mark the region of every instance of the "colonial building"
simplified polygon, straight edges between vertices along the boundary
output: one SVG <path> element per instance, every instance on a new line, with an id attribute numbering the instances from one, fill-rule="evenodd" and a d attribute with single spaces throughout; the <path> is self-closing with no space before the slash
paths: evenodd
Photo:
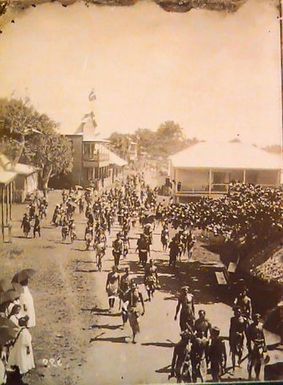
<path id="1" fill-rule="evenodd" d="M 279 186 L 280 182 L 282 166 L 281 156 L 277 154 L 272 154 L 254 146 L 238 142 L 220 143 L 200 142 L 170 157 L 170 177 L 173 182 L 173 191 L 176 201 L 182 202 L 194 197 L 207 195 L 216 197 L 224 194 L 228 192 L 229 183 L 234 182 L 239 182 L 257 184 L 268 186 Z"/>
<path id="2" fill-rule="evenodd" d="M 109 177 L 109 154 L 107 150 L 102 144 L 108 142 L 98 134 L 96 129 L 97 125 L 94 116 L 93 112 L 86 115 L 82 122 L 74 134 L 65 135 L 71 141 L 73 152 L 73 160 L 72 183 L 84 186 L 88 186 L 93 183 L 97 183 L 100 181 L 103 185 Z"/>
<path id="3" fill-rule="evenodd" d="M 97 126 L 93 112 L 86 115 L 79 127 L 74 134 L 69 134 L 65 136 L 71 141 L 73 152 L 73 168 L 71 177 L 73 185 L 81 185 L 85 187 L 92 185 L 97 189 L 105 187 L 112 183 L 113 177 L 113 173 L 120 173 L 120 167 L 124 167 L 127 162 L 125 162 L 114 154 L 106 147 L 108 141 L 99 134 L 97 130 Z M 116 160 L 119 158 L 119 162 Z"/>

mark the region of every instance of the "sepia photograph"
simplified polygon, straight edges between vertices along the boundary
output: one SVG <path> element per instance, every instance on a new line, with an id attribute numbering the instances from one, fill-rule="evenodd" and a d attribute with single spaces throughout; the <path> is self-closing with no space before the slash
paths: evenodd
<path id="1" fill-rule="evenodd" d="M 0 385 L 134 385 L 214 383 L 283 383 L 283 17 L 283 0 L 0 0 Z"/>

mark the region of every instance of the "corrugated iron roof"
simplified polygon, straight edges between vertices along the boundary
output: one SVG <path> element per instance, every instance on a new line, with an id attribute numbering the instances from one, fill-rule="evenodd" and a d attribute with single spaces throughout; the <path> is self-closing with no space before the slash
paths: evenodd
<path id="1" fill-rule="evenodd" d="M 278 170 L 282 169 L 282 157 L 278 154 L 273 154 L 249 144 L 230 142 L 200 142 L 189 147 L 181 151 L 170 157 L 173 166 L 181 168 L 203 168 L 236 169 L 245 169 Z"/>
<path id="2" fill-rule="evenodd" d="M 17 163 L 13 168 L 13 172 L 14 171 L 21 175 L 28 175 L 32 174 L 38 170 L 38 169 L 30 165 L 25 164 L 21 163 Z"/>
<path id="3" fill-rule="evenodd" d="M 5 171 L 0 169 L 0 184 L 6 185 L 7 184 L 13 181 L 17 175 L 17 173 L 15 172 L 9 171 Z"/>
<path id="4" fill-rule="evenodd" d="M 1 153 L 0 154 L 0 170 L 15 172 L 18 174 L 23 175 L 29 175 L 37 171 L 38 170 L 34 167 L 33 166 L 21 163 L 14 164 L 9 160 L 7 156 Z"/>
<path id="5" fill-rule="evenodd" d="M 109 153 L 109 162 L 110 164 L 114 164 L 121 167 L 127 165 L 127 161 L 125 161 L 125 160 L 121 158 L 113 152 L 111 150 L 107 149 Z"/>

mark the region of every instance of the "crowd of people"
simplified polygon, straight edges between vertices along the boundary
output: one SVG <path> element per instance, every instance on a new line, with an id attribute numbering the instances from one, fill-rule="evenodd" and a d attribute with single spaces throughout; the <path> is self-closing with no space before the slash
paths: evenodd
<path id="1" fill-rule="evenodd" d="M 208 378 L 207 375 L 209 367 L 213 382 L 219 382 L 222 375 L 226 373 L 227 369 L 227 353 L 225 344 L 223 339 L 220 335 L 220 329 L 216 326 L 212 326 L 210 321 L 206 318 L 206 314 L 204 310 L 199 310 L 197 320 L 195 317 L 194 296 L 189 292 L 189 287 L 184 285 L 181 289 L 176 310 L 175 319 L 176 321 L 180 310 L 180 316 L 179 320 L 181 333 L 180 334 L 181 338 L 174 348 L 173 356 L 169 378 L 176 377 L 178 383 L 183 382 L 187 383 L 194 382 L 206 382 Z M 244 348 L 245 339 L 248 352 L 248 363 L 247 367 L 249 381 L 255 372 L 255 379 L 259 380 L 263 362 L 267 357 L 267 348 L 262 324 L 258 313 L 252 314 L 251 299 L 248 297 L 246 288 L 242 286 L 234 302 L 234 316 L 230 319 L 229 338 L 229 345 L 232 358 L 232 370 L 235 370 L 237 359 L 237 365 L 241 366 Z"/>
<path id="2" fill-rule="evenodd" d="M 35 271 L 31 269 L 24 269 L 15 274 L 11 281 L 4 279 L 0 280 L 0 384 L 5 384 L 7 380 L 11 383 L 20 385 L 24 385 L 23 376 L 35 367 L 33 351 L 31 330 L 36 326 L 36 322 L 34 304 L 32 295 L 29 289 L 29 284 L 30 278 L 34 275 Z"/>
<path id="3" fill-rule="evenodd" d="M 228 194 L 218 199 L 213 199 L 209 197 L 203 197 L 197 201 L 184 204 L 170 204 L 161 215 L 164 217 L 170 217 L 175 226 L 185 225 L 209 231 L 217 236 L 222 236 L 227 240 L 233 241 L 237 243 L 241 242 L 250 245 L 267 240 L 269 240 L 283 228 L 283 208 L 282 204 L 283 192 L 281 188 L 277 188 L 263 187 L 259 185 L 249 185 L 238 183 L 234 183 L 229 186 Z"/>
<path id="4" fill-rule="evenodd" d="M 91 250 L 99 273 L 103 268 L 103 261 L 110 236 L 115 239 L 111 243 L 113 262 L 113 266 L 106 279 L 105 288 L 108 298 L 109 312 L 113 312 L 117 302 L 121 313 L 123 328 L 128 321 L 132 331 L 132 342 L 136 344 L 136 338 L 140 330 L 140 317 L 145 314 L 146 307 L 142 292 L 128 266 L 121 273 L 121 261 L 127 258 L 130 248 L 130 230 L 141 231 L 136 243 L 137 263 L 143 271 L 143 281 L 148 302 L 152 301 L 155 291 L 160 289 L 158 266 L 151 257 L 151 248 L 153 241 L 153 230 L 160 227 L 160 241 L 163 252 L 168 254 L 168 262 L 173 274 L 181 258 L 191 261 L 196 242 L 195 229 L 205 230 L 230 241 L 249 243 L 260 237 L 270 237 L 283 226 L 282 190 L 278 189 L 264 188 L 258 186 L 235 184 L 231 186 L 227 196 L 218 199 L 202 198 L 198 201 L 185 204 L 175 204 L 171 198 L 168 202 L 158 200 L 157 189 L 150 188 L 146 183 L 142 172 L 127 176 L 126 181 L 115 187 L 103 191 L 98 195 L 91 189 L 76 188 L 62 191 L 62 202 L 57 203 L 50 222 L 61 230 L 63 244 L 69 237 L 71 243 L 77 238 L 75 216 L 76 210 L 87 219 L 83 237 L 85 244 L 85 250 Z M 195 317 L 194 299 L 189 287 L 185 286 L 181 290 L 176 310 L 175 319 L 179 318 L 181 340 L 175 345 L 170 377 L 176 377 L 178 382 L 207 382 L 207 371 L 209 367 L 213 381 L 218 382 L 227 368 L 227 355 L 225 345 L 220 335 L 222 331 L 216 326 L 212 326 L 203 309 L 199 311 L 199 318 Z M 254 314 L 246 288 L 242 287 L 234 303 L 234 316 L 230 321 L 229 344 L 232 357 L 232 369 L 241 364 L 245 340 L 248 351 L 248 374 L 251 379 L 253 369 L 258 380 L 267 349 L 263 330 L 259 314 Z M 29 235 L 33 222 L 33 234 L 40 236 L 40 219 L 46 217 L 48 204 L 46 198 L 35 196 L 23 218 L 22 225 L 25 236 Z M 32 341 L 29 330 L 32 314 L 26 314 L 26 324 L 23 317 L 15 317 L 23 311 L 23 305 L 13 302 L 15 309 L 7 313 L 7 304 L 3 307 L 6 318 L 13 322 L 17 319 L 20 330 L 25 329 L 26 340 Z M 10 340 L 5 345 L 4 353 L 14 348 Z M 25 355 L 32 357 L 31 341 Z M 19 282 L 26 291 L 27 282 Z M 5 365 L 10 368 L 9 358 Z M 20 368 L 20 375 L 25 372 Z"/>
<path id="5" fill-rule="evenodd" d="M 30 235 L 36 238 L 36 236 L 41 237 L 41 220 L 47 217 L 48 202 L 45 196 L 40 195 L 39 190 L 35 194 L 31 195 L 29 199 L 29 203 L 22 219 L 21 226 L 23 233 L 26 238 L 30 237 Z"/>

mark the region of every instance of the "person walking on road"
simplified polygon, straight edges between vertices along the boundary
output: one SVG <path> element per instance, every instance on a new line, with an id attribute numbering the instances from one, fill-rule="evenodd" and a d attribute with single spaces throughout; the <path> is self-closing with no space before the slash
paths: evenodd
<path id="1" fill-rule="evenodd" d="M 127 295 L 131 289 L 130 287 L 131 279 L 128 266 L 125 269 L 125 274 L 121 276 L 120 282 L 119 293 L 120 301 L 120 305 L 122 318 L 123 326 L 125 325 L 128 319 L 128 311 L 127 306 L 128 308 Z"/>
<path id="2" fill-rule="evenodd" d="M 202 330 L 199 330 L 192 338 L 191 354 L 192 374 L 192 382 L 197 382 L 198 377 L 202 382 L 206 382 L 207 376 L 207 372 L 208 350 L 208 345 L 209 341 Z"/>
<path id="3" fill-rule="evenodd" d="M 114 259 L 114 264 L 118 269 L 120 261 L 120 260 L 123 250 L 123 242 L 121 238 L 121 234 L 119 233 L 117 233 L 116 239 L 113 241 L 112 246 L 112 252 Z"/>
<path id="4" fill-rule="evenodd" d="M 137 246 L 136 251 L 138 250 L 139 260 L 139 264 L 141 264 L 144 268 L 146 265 L 149 253 L 149 245 L 144 234 L 140 234 L 140 237 L 137 242 Z"/>
<path id="5" fill-rule="evenodd" d="M 40 220 L 39 217 L 36 213 L 34 221 L 33 235 L 34 239 L 36 236 L 36 232 L 40 238 L 41 236 Z"/>
<path id="6" fill-rule="evenodd" d="M 120 277 L 117 271 L 117 267 L 113 265 L 112 270 L 112 271 L 108 274 L 106 282 L 106 291 L 108 295 L 109 307 L 109 311 L 111 312 L 114 307 L 116 297 L 117 299 L 120 281 Z"/>
<path id="7" fill-rule="evenodd" d="M 181 288 L 181 292 L 179 296 L 178 302 L 174 319 L 177 320 L 178 314 L 181 307 L 180 318 L 180 327 L 181 331 L 188 330 L 186 329 L 193 330 L 194 326 L 195 315 L 194 300 L 193 295 L 189 293 L 189 286 L 185 286 Z"/>
<path id="8" fill-rule="evenodd" d="M 177 237 L 175 235 L 169 244 L 169 266 L 174 268 L 175 270 L 177 258 L 179 254 L 180 250 L 180 249 Z"/>
<path id="9" fill-rule="evenodd" d="M 249 380 L 253 379 L 252 378 L 252 370 L 254 369 L 256 377 L 256 381 L 260 380 L 260 375 L 262 364 L 267 351 L 267 347 L 266 345 L 265 338 L 263 330 L 263 325 L 260 321 L 260 314 L 256 313 L 253 317 L 253 323 L 248 327 L 247 332 L 247 337 L 248 359 L 248 370 Z"/>
<path id="10" fill-rule="evenodd" d="M 188 344 L 189 344 L 190 334 L 186 331 L 184 331 L 180 333 L 181 339 L 176 345 L 174 348 L 173 356 L 171 366 L 171 372 L 168 378 L 169 379 L 173 377 L 176 377 L 177 381 L 177 383 L 181 383 L 183 379 L 184 365 L 188 358 L 189 354 L 190 354 Z"/>
<path id="11" fill-rule="evenodd" d="M 239 307 L 241 311 L 241 314 L 246 317 L 246 318 L 251 320 L 252 318 L 252 303 L 251 299 L 247 294 L 247 289 L 244 287 L 236 298 L 234 302 L 235 307 Z"/>
<path id="12" fill-rule="evenodd" d="M 131 284 L 131 288 L 127 295 L 126 294 L 125 299 L 128 303 L 128 317 L 129 321 L 132 331 L 133 335 L 132 336 L 132 342 L 136 344 L 136 335 L 141 332 L 140 331 L 140 326 L 139 321 L 140 315 L 144 316 L 145 310 L 144 302 L 142 294 L 139 290 L 137 285 L 132 279 Z M 140 308 L 140 307 L 142 307 L 142 313 Z"/>
<path id="13" fill-rule="evenodd" d="M 26 238 L 27 238 L 31 229 L 31 226 L 29 218 L 27 213 L 25 213 L 22 220 L 21 227 L 23 230 L 23 232 Z"/>
<path id="14" fill-rule="evenodd" d="M 202 332 L 205 337 L 208 338 L 208 334 L 210 333 L 211 328 L 211 324 L 206 318 L 206 312 L 203 310 L 199 310 L 198 315 L 199 313 L 199 318 L 195 320 L 194 328 L 196 333 Z"/>
<path id="15" fill-rule="evenodd" d="M 130 240 L 127 232 L 125 230 L 122 235 L 123 249 L 123 258 L 126 258 L 129 252 L 130 246 Z"/>
<path id="16" fill-rule="evenodd" d="M 234 317 L 231 318 L 230 322 L 229 337 L 229 341 L 230 349 L 232 356 L 232 362 L 233 370 L 235 370 L 236 362 L 236 355 L 238 358 L 238 366 L 240 366 L 243 352 L 244 338 L 248 325 L 248 321 L 241 313 L 241 309 L 238 307 L 234 307 Z"/>
<path id="17" fill-rule="evenodd" d="M 168 226 L 169 225 L 165 224 L 162 229 L 161 234 L 161 241 L 164 253 L 165 251 L 166 253 L 168 245 L 169 241 L 169 231 Z"/>
<path id="18" fill-rule="evenodd" d="M 226 371 L 227 358 L 226 349 L 224 341 L 220 337 L 220 331 L 218 327 L 213 327 L 211 330 L 211 341 L 208 348 L 208 360 L 210 364 L 211 373 L 213 382 L 220 382 L 221 375 Z"/>
<path id="19" fill-rule="evenodd" d="M 154 264 L 154 262 L 151 258 L 150 261 L 149 265 L 145 267 L 145 271 L 144 282 L 147 292 L 148 296 L 148 301 L 151 301 L 151 299 L 158 285 L 158 279 L 157 268 Z"/>

